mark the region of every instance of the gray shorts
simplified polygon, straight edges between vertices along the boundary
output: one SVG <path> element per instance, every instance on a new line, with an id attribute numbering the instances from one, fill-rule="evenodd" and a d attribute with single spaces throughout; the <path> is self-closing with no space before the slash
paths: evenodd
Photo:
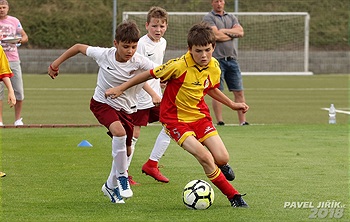
<path id="1" fill-rule="evenodd" d="M 233 59 L 231 60 L 218 59 L 218 60 L 220 64 L 221 73 L 220 86 L 219 88 L 222 92 L 224 89 L 224 83 L 225 81 L 229 91 L 243 91 L 243 82 L 239 65 L 237 61 Z"/>
<path id="2" fill-rule="evenodd" d="M 10 63 L 10 67 L 14 75 L 14 76 L 10 78 L 12 85 L 15 94 L 16 100 L 20 100 L 20 101 L 24 99 L 24 93 L 22 76 L 22 72 L 20 64 L 20 61 L 16 61 L 18 62 L 8 62 Z M 0 100 L 3 100 L 4 96 L 4 88 L 6 87 L 3 82 L 1 82 L 0 87 Z"/>

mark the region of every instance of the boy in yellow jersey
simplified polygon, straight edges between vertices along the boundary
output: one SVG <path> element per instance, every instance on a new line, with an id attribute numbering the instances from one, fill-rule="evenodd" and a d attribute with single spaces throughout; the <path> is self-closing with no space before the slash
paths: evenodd
<path id="1" fill-rule="evenodd" d="M 167 81 L 167 86 L 164 92 L 160 107 L 160 120 L 166 129 L 168 134 L 184 149 L 194 156 L 202 166 L 206 175 L 210 180 L 228 199 L 233 207 L 249 207 L 243 199 L 241 194 L 232 186 L 218 166 L 222 166 L 227 164 L 229 160 L 229 154 L 212 121 L 208 107 L 204 100 L 204 96 L 207 94 L 218 101 L 234 110 L 239 110 L 243 112 L 247 112 L 249 108 L 247 104 L 243 103 L 235 103 L 219 90 L 221 72 L 218 61 L 212 56 L 215 46 L 215 36 L 210 26 L 206 23 L 201 23 L 193 26 L 188 33 L 188 51 L 184 56 L 170 61 L 149 71 L 142 72 L 126 82 L 116 87 L 106 90 L 105 96 L 113 99 L 121 95 L 124 91 L 133 86 L 146 81 L 151 78 L 159 78 L 163 81 Z"/>
<path id="2" fill-rule="evenodd" d="M 11 107 L 12 107 L 16 104 L 16 100 L 13 88 L 12 89 L 12 85 L 10 81 L 10 77 L 11 77 L 14 75 L 11 70 L 10 67 L 8 60 L 4 51 L 1 45 L 0 46 L 0 81 L 3 81 L 8 90 L 8 97 L 7 101 L 10 106 Z M 0 171 L 0 177 L 5 177 L 6 175 L 6 173 Z M 1 41 L 1 36 L 0 39 Z"/>

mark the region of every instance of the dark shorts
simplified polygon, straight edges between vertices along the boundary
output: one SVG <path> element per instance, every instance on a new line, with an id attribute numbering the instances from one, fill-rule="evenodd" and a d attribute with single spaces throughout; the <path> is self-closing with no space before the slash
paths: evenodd
<path id="1" fill-rule="evenodd" d="M 151 123 L 159 121 L 160 106 L 155 106 L 148 109 L 141 110 L 137 110 L 137 112 L 132 114 L 132 120 L 134 125 L 137 126 L 147 126 L 148 123 Z"/>
<path id="2" fill-rule="evenodd" d="M 229 91 L 242 91 L 243 89 L 243 82 L 239 65 L 237 61 L 233 59 L 231 60 L 218 59 L 218 60 L 220 64 L 221 73 L 220 86 L 219 88 L 222 92 L 224 89 L 224 83 L 225 81 Z"/>
<path id="3" fill-rule="evenodd" d="M 133 134 L 133 130 L 134 124 L 133 126 L 132 121 L 131 114 L 128 114 L 122 111 L 118 111 L 113 108 L 107 104 L 96 101 L 92 98 L 90 102 L 90 109 L 100 124 L 104 125 L 108 130 L 110 128 L 109 127 L 113 122 L 120 121 L 124 128 L 127 136 L 126 143 L 127 146 L 131 146 L 131 143 Z M 107 134 L 111 137 L 113 137 L 111 133 L 107 131 Z"/>
<path id="4" fill-rule="evenodd" d="M 168 135 L 169 135 L 181 146 L 187 137 L 192 136 L 196 137 L 199 142 L 203 142 L 206 139 L 214 135 L 217 135 L 218 133 L 212 122 L 211 118 L 204 118 L 194 122 L 190 123 L 178 122 L 168 122 L 165 124 L 163 124 Z"/>

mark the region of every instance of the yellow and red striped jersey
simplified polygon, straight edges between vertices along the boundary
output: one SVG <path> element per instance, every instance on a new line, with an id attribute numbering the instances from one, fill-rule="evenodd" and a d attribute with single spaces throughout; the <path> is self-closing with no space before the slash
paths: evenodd
<path id="1" fill-rule="evenodd" d="M 210 115 L 208 106 L 205 102 L 204 97 L 207 93 L 207 91 L 213 88 L 218 88 L 220 84 L 220 78 L 221 72 L 218 61 L 213 57 L 206 67 L 201 67 L 196 64 L 189 52 L 188 52 L 180 58 L 170 60 L 166 63 L 151 70 L 151 75 L 164 81 L 168 83 L 167 84 L 160 107 L 160 121 L 163 123 L 170 121 L 186 122 L 187 123 L 196 121 Z"/>
<path id="2" fill-rule="evenodd" d="M 14 75 L 11 70 L 9 64 L 8 60 L 4 51 L 1 45 L 0 48 L 0 81 L 5 77 L 12 77 Z"/>

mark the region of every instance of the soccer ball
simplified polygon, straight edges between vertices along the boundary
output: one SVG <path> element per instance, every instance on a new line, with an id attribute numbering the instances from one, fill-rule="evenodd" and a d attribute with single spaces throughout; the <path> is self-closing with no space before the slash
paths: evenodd
<path id="1" fill-rule="evenodd" d="M 193 180 L 188 183 L 184 188 L 183 193 L 183 201 L 186 206 L 187 207 L 191 209 L 199 209 L 197 210 L 207 209 L 213 204 L 214 198 L 214 192 L 210 184 L 203 180 Z"/>

